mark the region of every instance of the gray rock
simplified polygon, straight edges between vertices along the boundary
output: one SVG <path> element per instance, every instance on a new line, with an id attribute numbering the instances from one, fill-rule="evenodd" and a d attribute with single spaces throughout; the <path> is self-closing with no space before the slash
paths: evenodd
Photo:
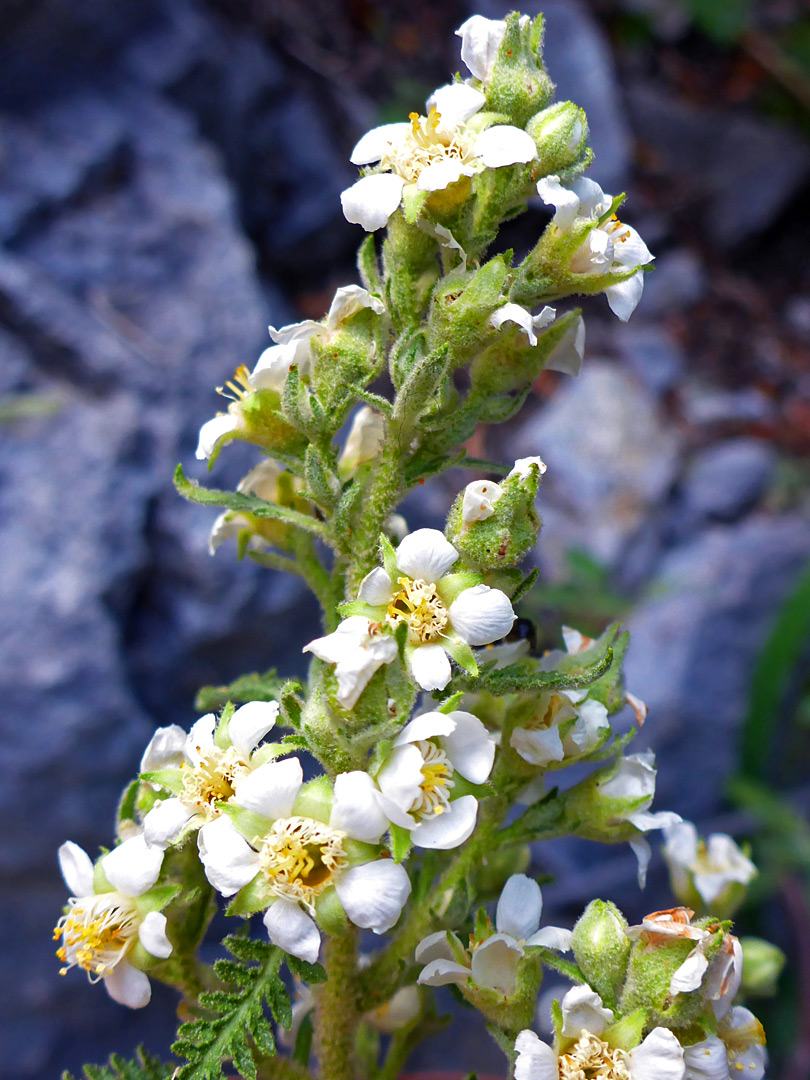
<path id="1" fill-rule="evenodd" d="M 689 423 L 697 426 L 727 424 L 763 423 L 772 420 L 776 414 L 776 405 L 772 399 L 756 386 L 746 386 L 736 390 L 729 390 L 692 380 L 683 383 L 679 391 L 682 412 Z"/>
<path id="2" fill-rule="evenodd" d="M 677 189 L 679 204 L 699 208 L 711 237 L 722 246 L 732 247 L 769 226 L 805 180 L 810 170 L 810 151 L 798 137 L 769 121 L 728 110 L 691 107 L 652 87 L 634 87 L 627 95 L 634 132 L 655 154 L 658 168 L 667 176 L 667 182 Z"/>
<path id="3" fill-rule="evenodd" d="M 606 191 L 617 192 L 626 188 L 630 171 L 630 134 L 609 47 L 602 31 L 591 15 L 586 5 L 575 0 L 546 0 L 538 10 L 542 10 L 545 22 L 544 58 L 550 75 L 556 85 L 557 100 L 572 100 L 587 111 L 590 129 L 590 144 L 594 151 L 595 158 L 591 173 Z M 514 9 L 512 4 L 496 0 L 486 0 L 469 5 L 469 14 L 482 14 L 490 18 L 502 18 Z"/>
<path id="4" fill-rule="evenodd" d="M 776 451 L 770 444 L 751 438 L 738 438 L 719 443 L 704 450 L 693 459 L 682 482 L 680 505 L 677 512 L 683 514 L 685 526 L 694 529 L 695 525 L 709 520 L 730 521 L 736 520 L 760 498 L 771 479 L 776 462 Z"/>
<path id="5" fill-rule="evenodd" d="M 615 329 L 615 337 L 622 356 L 634 373 L 654 395 L 659 396 L 675 388 L 681 381 L 685 367 L 685 361 L 679 345 L 665 329 L 640 322 L 632 322 L 627 324 L 619 324 Z"/>
<path id="6" fill-rule="evenodd" d="M 548 465 L 539 502 L 546 523 L 538 550 L 543 569 L 552 574 L 562 573 L 565 552 L 572 547 L 583 547 L 601 562 L 614 566 L 628 538 L 637 530 L 645 516 L 664 499 L 675 478 L 678 456 L 678 437 L 658 414 L 652 395 L 630 375 L 604 362 L 590 359 L 579 376 L 561 386 L 554 398 L 540 411 L 521 423 L 510 442 L 516 457 L 539 453 Z"/>
<path id="7" fill-rule="evenodd" d="M 656 257 L 653 272 L 646 275 L 643 299 L 634 319 L 652 321 L 672 312 L 683 310 L 698 302 L 705 293 L 706 285 L 706 272 L 702 262 L 695 253 L 687 250 L 675 250 Z M 646 231 L 641 233 L 647 238 Z"/>

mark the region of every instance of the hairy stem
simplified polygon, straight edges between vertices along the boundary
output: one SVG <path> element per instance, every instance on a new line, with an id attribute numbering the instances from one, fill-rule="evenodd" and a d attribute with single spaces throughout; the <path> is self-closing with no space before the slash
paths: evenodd
<path id="1" fill-rule="evenodd" d="M 402 456 L 396 437 L 389 436 L 384 447 L 363 502 L 363 522 L 352 542 L 352 557 L 347 584 L 347 599 L 352 599 L 356 596 L 361 581 L 376 563 L 379 538 L 386 520 L 398 503 L 403 491 Z"/>
<path id="2" fill-rule="evenodd" d="M 358 931 L 351 926 L 343 936 L 327 938 L 324 946 L 323 963 L 327 973 L 327 981 L 320 987 L 313 1019 L 315 1050 L 322 1080 L 355 1080 L 355 1071 L 352 1062 L 355 1030 L 359 1019 L 355 1006 L 356 994 Z"/>

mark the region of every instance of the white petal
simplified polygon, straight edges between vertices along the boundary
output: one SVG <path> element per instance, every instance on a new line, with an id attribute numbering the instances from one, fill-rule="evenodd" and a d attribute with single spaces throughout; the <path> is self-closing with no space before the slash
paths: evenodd
<path id="1" fill-rule="evenodd" d="M 730 1072 L 734 1077 L 745 1076 L 747 1080 L 763 1080 L 767 1058 L 765 1047 L 765 1037 L 762 1026 L 755 1016 L 745 1007 L 735 1006 L 727 1017 L 720 1022 L 719 1034 L 726 1045 L 730 1068 Z"/>
<path id="2" fill-rule="evenodd" d="M 449 660 L 442 646 L 435 644 L 427 644 L 416 647 L 410 655 L 410 665 L 412 676 L 421 688 L 428 691 L 444 689 L 450 680 L 452 672 Z"/>
<path id="3" fill-rule="evenodd" d="M 158 911 L 149 911 L 141 922 L 138 931 L 139 940 L 148 953 L 160 959 L 164 959 L 171 955 L 172 947 L 166 933 L 167 920 L 166 915 Z"/>
<path id="4" fill-rule="evenodd" d="M 255 390 L 271 390 L 281 393 L 290 370 L 296 365 L 297 346 L 293 343 L 272 346 L 263 351 L 249 377 L 249 383 Z"/>
<path id="5" fill-rule="evenodd" d="M 221 545 L 232 539 L 237 539 L 244 528 L 251 528 L 251 522 L 243 515 L 234 513 L 230 511 L 224 511 L 215 520 L 209 535 L 208 548 L 209 554 L 213 556 Z M 251 545 L 256 543 L 257 539 L 254 535 L 251 539 Z"/>
<path id="6" fill-rule="evenodd" d="M 584 320 L 580 315 L 568 328 L 547 359 L 544 366 L 545 369 L 576 376 L 581 368 L 585 350 L 586 332 Z"/>
<path id="7" fill-rule="evenodd" d="M 572 931 L 562 928 L 549 926 L 542 928 L 525 941 L 526 946 L 549 948 L 564 952 L 570 951 L 573 946 L 573 935 Z"/>
<path id="8" fill-rule="evenodd" d="M 314 920 L 301 909 L 297 903 L 278 898 L 267 910 L 263 918 L 263 922 L 271 941 L 288 953 L 310 963 L 317 962 L 320 947 L 320 933 Z"/>
<path id="9" fill-rule="evenodd" d="M 462 38 L 461 51 L 461 59 L 475 78 L 485 83 L 490 74 L 505 34 L 505 21 L 488 19 L 480 15 L 474 15 L 466 20 L 455 33 Z"/>
<path id="10" fill-rule="evenodd" d="M 638 866 L 637 877 L 639 888 L 644 889 L 646 885 L 647 872 L 652 853 L 650 845 L 642 836 L 629 841 L 629 845 L 637 858 Z"/>
<path id="11" fill-rule="evenodd" d="M 601 794 L 607 798 L 634 800 L 643 798 L 652 801 L 655 789 L 656 770 L 653 755 L 647 751 L 639 754 L 625 756 L 620 761 L 616 770 L 609 779 L 600 784 Z"/>
<path id="12" fill-rule="evenodd" d="M 151 996 L 151 989 L 148 975 L 136 968 L 125 958 L 118 963 L 104 979 L 104 985 L 110 997 L 117 1002 L 128 1007 L 137 1009 L 144 1007 L 149 1003 Z"/>
<path id="13" fill-rule="evenodd" d="M 466 643 L 474 647 L 488 644 L 508 634 L 516 617 L 508 598 L 502 591 L 480 584 L 463 591 L 450 607 L 448 613 L 453 628 Z"/>
<path id="14" fill-rule="evenodd" d="M 353 708 L 371 678 L 380 667 L 395 660 L 398 652 L 396 642 L 392 635 L 385 633 L 377 633 L 364 644 L 343 658 L 336 666 L 335 671 L 338 681 L 337 701 L 346 709 Z"/>
<path id="15" fill-rule="evenodd" d="M 58 859 L 61 873 L 71 895 L 77 897 L 89 896 L 94 894 L 94 869 L 92 860 L 80 846 L 71 841 L 67 841 L 61 845 L 58 851 Z"/>
<path id="16" fill-rule="evenodd" d="M 629 1052 L 628 1059 L 631 1080 L 683 1080 L 685 1073 L 683 1049 L 674 1034 L 666 1028 L 658 1027 L 651 1031 L 641 1044 Z"/>
<path id="17" fill-rule="evenodd" d="M 612 236 L 614 243 L 614 258 L 616 263 L 626 268 L 635 267 L 646 265 L 653 261 L 654 257 L 649 250 L 638 232 L 630 226 L 622 224 L 621 228 L 613 232 Z"/>
<path id="18" fill-rule="evenodd" d="M 419 749 L 412 744 L 396 747 L 377 776 L 377 781 L 384 799 L 384 809 L 390 820 L 404 828 L 412 829 L 414 821 L 408 812 L 420 796 L 423 778 L 422 771 L 424 760 Z"/>
<path id="19" fill-rule="evenodd" d="M 196 459 L 203 460 L 211 457 L 219 442 L 223 438 L 237 430 L 239 422 L 237 417 L 229 412 L 224 414 L 220 414 L 203 424 L 199 432 L 198 445 L 196 451 Z"/>
<path id="20" fill-rule="evenodd" d="M 535 731 L 523 728 L 515 728 L 510 738 L 510 744 L 523 759 L 531 764 L 542 766 L 546 766 L 552 761 L 561 762 L 565 755 L 561 738 L 557 726 L 553 725 L 549 728 Z"/>
<path id="21" fill-rule="evenodd" d="M 370 637 L 369 631 L 371 624 L 370 620 L 362 616 L 351 616 L 341 622 L 336 630 L 330 634 L 312 641 L 303 648 L 302 652 L 310 652 L 327 663 L 336 664 L 347 659 L 361 647 Z"/>
<path id="22" fill-rule="evenodd" d="M 451 802 L 444 813 L 435 815 L 421 822 L 410 832 L 413 843 L 419 847 L 437 850 L 449 850 L 456 847 L 469 838 L 475 828 L 478 806 L 477 799 L 469 794 Z"/>
<path id="23" fill-rule="evenodd" d="M 481 109 L 486 101 L 485 95 L 464 83 L 453 83 L 442 87 L 436 90 L 427 101 L 428 109 L 435 107 L 441 116 L 440 130 L 449 133 L 453 131 Z"/>
<path id="24" fill-rule="evenodd" d="M 604 291 L 610 308 L 619 319 L 626 322 L 630 317 L 641 299 L 644 285 L 644 273 L 640 270 L 628 280 L 607 287 Z"/>
<path id="25" fill-rule="evenodd" d="M 327 314 L 326 321 L 327 328 L 334 329 L 341 323 L 366 308 L 371 308 L 376 314 L 382 314 L 385 310 L 385 306 L 382 300 L 372 295 L 368 290 L 357 285 L 339 287 L 336 291 Z"/>
<path id="26" fill-rule="evenodd" d="M 455 715 L 431 711 L 422 714 L 416 717 L 407 724 L 396 738 L 393 745 L 397 747 L 441 736 L 450 736 L 457 726 Z"/>
<path id="27" fill-rule="evenodd" d="M 723 1019 L 728 1013 L 741 985 L 743 968 L 743 950 L 739 941 L 734 935 L 727 935 L 723 943 L 723 947 L 711 962 L 704 986 L 704 995 L 711 1000 L 715 1017 L 719 1020 Z"/>
<path id="28" fill-rule="evenodd" d="M 464 985 L 470 975 L 470 969 L 450 960 L 440 958 L 431 961 L 427 964 L 418 977 L 417 982 L 422 985 L 442 986 L 450 984 Z"/>
<path id="29" fill-rule="evenodd" d="M 178 724 L 169 726 L 158 728 L 146 748 L 140 763 L 140 772 L 146 772 L 181 764 L 186 737 L 186 733 Z"/>
<path id="30" fill-rule="evenodd" d="M 494 512 L 494 506 L 502 496 L 503 492 L 499 484 L 492 481 L 476 481 L 467 485 L 464 491 L 462 503 L 462 521 L 467 524 L 488 519 Z"/>
<path id="31" fill-rule="evenodd" d="M 173 797 L 157 802 L 144 818 L 144 837 L 149 844 L 159 847 L 164 847 L 176 839 L 185 825 L 194 815 L 194 811 L 188 808 L 179 798 Z"/>
<path id="32" fill-rule="evenodd" d="M 354 839 L 376 844 L 387 828 L 389 823 L 381 808 L 376 787 L 372 779 L 367 773 L 358 770 L 339 774 L 334 781 L 334 797 L 330 820 L 331 827 L 342 830 Z"/>
<path id="33" fill-rule="evenodd" d="M 474 171 L 471 167 L 463 164 L 458 159 L 449 159 L 436 162 L 427 166 L 420 172 L 417 182 L 417 190 L 422 191 L 432 192 L 443 190 L 463 177 L 473 175 Z"/>
<path id="34" fill-rule="evenodd" d="M 398 568 L 402 573 L 414 579 L 419 579 L 435 584 L 448 572 L 458 558 L 458 552 L 446 539 L 442 533 L 434 529 L 422 528 L 407 535 L 396 550 L 396 560 Z"/>
<path id="35" fill-rule="evenodd" d="M 303 771 L 300 761 L 294 757 L 279 761 L 268 762 L 238 780 L 235 785 L 234 803 L 270 819 L 284 818 L 290 816 L 298 792 L 303 782 Z"/>
<path id="36" fill-rule="evenodd" d="M 513 874 L 506 882 L 499 898 L 496 911 L 496 927 L 499 933 L 507 934 L 523 942 L 538 930 L 542 909 L 542 896 L 539 884 L 524 874 Z"/>
<path id="37" fill-rule="evenodd" d="M 721 1040 L 715 1036 L 711 1036 L 705 1040 L 684 1049 L 685 1080 L 729 1080 L 729 1073 L 728 1060 L 725 1046 Z"/>
<path id="38" fill-rule="evenodd" d="M 139 896 L 151 888 L 158 879 L 163 859 L 163 852 L 160 848 L 149 845 L 143 835 L 136 835 L 125 841 L 103 857 L 101 863 L 104 874 L 114 889 L 123 895 L 129 897 Z"/>
<path id="39" fill-rule="evenodd" d="M 669 988 L 670 994 L 675 995 L 682 992 L 691 992 L 700 986 L 708 966 L 708 961 L 703 953 L 696 949 L 694 949 L 672 975 Z"/>
<path id="40" fill-rule="evenodd" d="M 521 327 L 533 347 L 537 344 L 537 338 L 531 313 L 525 308 L 515 303 L 510 302 L 497 309 L 490 318 L 490 324 L 494 329 L 499 330 L 505 322 L 511 322 Z"/>
<path id="41" fill-rule="evenodd" d="M 306 319 L 295 323 L 287 325 L 278 329 L 272 326 L 269 327 L 269 334 L 274 342 L 284 345 L 295 344 L 308 346 L 311 338 L 323 334 L 326 330 L 321 322 L 310 319 Z"/>
<path id="42" fill-rule="evenodd" d="M 358 927 L 370 929 L 379 934 L 386 932 L 396 923 L 411 892 L 411 884 L 405 868 L 389 859 L 384 859 L 349 868 L 338 875 L 335 885 L 339 898 L 348 918 Z"/>
<path id="43" fill-rule="evenodd" d="M 466 779 L 475 784 L 483 784 L 489 776 L 494 762 L 496 748 L 495 741 L 481 721 L 471 713 L 460 711 L 454 711 L 449 714 L 456 727 L 443 738 L 443 746 L 453 767 Z"/>
<path id="44" fill-rule="evenodd" d="M 407 121 L 382 125 L 370 130 L 358 141 L 353 150 L 350 159 L 353 164 L 360 166 L 378 162 L 381 158 L 390 148 L 399 145 L 408 135 L 412 126 Z"/>
<path id="45" fill-rule="evenodd" d="M 196 765 L 201 761 L 201 755 L 214 748 L 214 733 L 216 726 L 216 718 L 213 713 L 208 713 L 196 721 L 192 726 L 186 739 L 185 754 L 188 760 Z"/>
<path id="46" fill-rule="evenodd" d="M 222 816 L 203 826 L 198 835 L 199 855 L 209 882 L 224 896 L 231 896 L 253 880 L 260 868 L 258 856 L 226 817 Z"/>
<path id="47" fill-rule="evenodd" d="M 514 1071 L 515 1080 L 559 1080 L 559 1071 L 556 1055 L 550 1046 L 543 1042 L 539 1038 L 533 1031 L 526 1029 L 518 1035 L 515 1045 L 517 1055 Z"/>
<path id="48" fill-rule="evenodd" d="M 266 702 L 254 701 L 244 704 L 233 713 L 228 728 L 228 736 L 233 746 L 247 757 L 251 754 L 261 739 L 274 727 L 280 711 L 278 703 L 274 701 Z"/>
<path id="49" fill-rule="evenodd" d="M 267 501 L 275 501 L 278 494 L 278 482 L 284 469 L 271 458 L 266 458 L 250 470 L 237 486 L 237 491 L 241 493 L 254 494 Z"/>
<path id="50" fill-rule="evenodd" d="M 507 995 L 515 993 L 518 963 L 523 955 L 523 949 L 519 942 L 509 935 L 497 933 L 484 941 L 474 952 L 472 958 L 471 972 L 476 985 L 492 989 Z"/>
<path id="51" fill-rule="evenodd" d="M 414 959 L 416 963 L 428 963 L 437 959 L 451 960 L 453 955 L 447 936 L 447 931 L 441 930 L 429 935 L 420 942 L 414 951 Z"/>
<path id="52" fill-rule="evenodd" d="M 569 231 L 578 215 L 580 203 L 579 198 L 575 192 L 561 184 L 558 175 L 549 175 L 539 180 L 537 184 L 537 193 L 547 205 L 552 205 L 556 208 L 552 223 L 563 232 Z"/>
<path id="53" fill-rule="evenodd" d="M 652 830 L 668 828 L 682 820 L 680 815 L 671 811 L 639 811 L 627 815 L 626 820 L 644 832 Z"/>
<path id="54" fill-rule="evenodd" d="M 340 197 L 344 215 L 349 222 L 360 224 L 367 232 L 373 232 L 386 226 L 390 217 L 400 204 L 404 182 L 403 178 L 391 173 L 380 173 L 363 177 L 350 187 L 342 192 Z"/>
<path id="55" fill-rule="evenodd" d="M 532 161 L 537 155 L 537 148 L 533 138 L 525 131 L 511 125 L 494 125 L 481 133 L 476 140 L 474 151 L 489 169 Z"/>
<path id="56" fill-rule="evenodd" d="M 528 478 L 535 466 L 541 476 L 547 472 L 547 466 L 540 456 L 535 455 L 518 459 L 516 459 L 513 467 L 509 473 L 507 479 L 516 475 L 522 478 Z"/>
<path id="57" fill-rule="evenodd" d="M 392 582 L 386 571 L 381 567 L 376 567 L 361 581 L 357 599 L 373 607 L 388 605 L 393 595 Z"/>
<path id="58" fill-rule="evenodd" d="M 562 1037 L 567 1038 L 578 1038 L 583 1031 L 598 1035 L 613 1022 L 614 1016 L 613 1012 L 603 1006 L 600 996 L 586 985 L 578 985 L 569 990 L 562 999 L 562 1010 L 563 1018 Z"/>

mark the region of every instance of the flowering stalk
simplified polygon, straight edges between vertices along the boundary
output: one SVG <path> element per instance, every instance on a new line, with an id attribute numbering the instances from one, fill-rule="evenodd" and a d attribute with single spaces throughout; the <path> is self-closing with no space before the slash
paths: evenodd
<path id="1" fill-rule="evenodd" d="M 415 1040 L 432 1030 L 431 988 L 451 983 L 487 1022 L 516 1080 L 601 1076 L 608 1080 L 728 1080 L 732 1068 L 758 1080 L 764 1074 L 764 1035 L 753 1015 L 733 1002 L 742 984 L 742 948 L 721 919 L 738 905 L 756 869 L 728 836 L 703 840 L 676 814 L 652 809 L 657 771 L 651 752 L 624 753 L 633 733 L 617 738 L 613 719 L 628 705 L 639 728 L 647 707 L 624 687 L 622 667 L 629 636 L 613 625 L 597 641 L 562 626 L 563 647 L 539 655 L 515 608 L 538 575 L 521 569 L 543 526 L 536 505 L 546 467 L 538 453 L 505 466 L 473 460 L 464 448 L 479 426 L 504 422 L 519 411 L 541 370 L 577 375 L 584 358 L 585 332 L 581 311 L 550 304 L 602 292 L 615 315 L 626 320 L 640 300 L 651 255 L 638 233 L 615 216 L 620 203 L 582 174 L 591 161 L 585 115 L 571 102 L 555 103 L 541 57 L 542 19 L 513 14 L 503 21 L 474 16 L 458 30 L 467 76 L 435 91 L 422 113 L 367 132 L 351 154 L 363 174 L 341 196 L 346 219 L 367 229 L 357 260 L 362 282 L 338 288 L 326 317 L 271 329 L 272 346 L 225 384 L 230 404 L 201 427 L 197 456 L 212 465 L 235 439 L 255 446 L 258 462 L 233 492 L 204 487 L 176 473 L 181 495 L 219 508 L 209 544 L 221 559 L 233 541 L 238 557 L 300 576 L 322 604 L 323 633 L 300 646 L 311 657 L 306 682 L 255 674 L 213 693 L 222 706 L 190 726 L 158 728 L 119 807 L 116 846 L 96 862 L 69 843 L 59 853 L 71 897 L 55 931 L 64 971 L 79 966 L 126 1006 L 145 1006 L 153 977 L 184 990 L 187 1016 L 175 1045 L 179 1080 L 216 1080 L 223 1066 L 246 1077 L 394 1080 Z M 683 907 L 654 913 L 632 928 L 614 905 L 594 900 L 574 928 L 541 926 L 541 888 L 528 874 L 531 844 L 565 835 L 632 845 L 643 883 L 655 830 L 666 830 L 666 854 Z M 449 507 L 445 527 L 410 530 L 396 510 L 409 490 L 454 467 L 475 474 Z M 502 223 L 539 195 L 555 212 L 521 263 L 509 252 L 487 255 Z M 211 971 L 197 960 L 217 897 L 233 919 L 261 918 L 259 935 L 231 934 Z M 530 1030 L 546 967 L 574 983 L 556 1012 L 553 1046 Z M 547 787 L 548 778 L 572 764 L 592 770 L 575 784 Z M 284 962 L 301 990 L 294 1007 L 279 972 Z M 380 1031 L 392 1037 L 387 1059 L 380 1054 Z M 361 934 L 374 953 L 360 958 Z"/>

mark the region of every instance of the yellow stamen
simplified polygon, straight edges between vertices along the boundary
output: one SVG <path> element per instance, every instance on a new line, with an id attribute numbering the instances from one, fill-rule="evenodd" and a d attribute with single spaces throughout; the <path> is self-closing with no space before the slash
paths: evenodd
<path id="1" fill-rule="evenodd" d="M 620 1049 L 612 1049 L 607 1043 L 590 1033 L 584 1032 L 570 1051 L 559 1058 L 559 1080 L 630 1080 L 631 1075 L 627 1063 L 627 1053 Z"/>
<path id="2" fill-rule="evenodd" d="M 111 971 L 134 943 L 137 935 L 138 917 L 135 908 L 124 898 L 114 892 L 86 898 L 69 898 L 70 910 L 60 918 L 54 929 L 54 939 L 62 939 L 63 944 L 56 951 L 57 958 L 66 965 L 59 970 L 62 976 L 72 967 L 78 966 L 87 972 L 91 982 L 97 981 Z"/>
<path id="3" fill-rule="evenodd" d="M 224 387 L 216 387 L 218 393 L 227 398 L 237 401 L 244 400 L 249 394 L 253 393 L 253 387 L 249 384 L 250 372 L 246 365 L 240 365 L 235 371 L 232 379 L 227 381 Z"/>
<path id="4" fill-rule="evenodd" d="M 415 744 L 424 758 L 421 770 L 423 779 L 420 788 L 420 793 L 408 811 L 421 819 L 443 814 L 449 807 L 449 795 L 454 787 L 453 774 L 454 770 L 447 757 L 446 753 L 429 740 L 422 740 Z"/>
<path id="5" fill-rule="evenodd" d="M 442 635 L 442 631 L 449 621 L 447 610 L 437 593 L 435 586 L 421 579 L 402 577 L 397 582 L 401 589 L 392 599 L 387 610 L 388 623 L 395 627 L 401 622 L 406 622 L 409 629 L 409 641 L 413 644 L 423 644 L 436 641 Z"/>
<path id="6" fill-rule="evenodd" d="M 332 884 L 334 874 L 349 864 L 342 845 L 346 834 L 312 819 L 300 817 L 275 820 L 269 835 L 253 842 L 258 847 L 262 869 L 275 896 L 299 901 L 314 913 L 314 899 Z"/>

